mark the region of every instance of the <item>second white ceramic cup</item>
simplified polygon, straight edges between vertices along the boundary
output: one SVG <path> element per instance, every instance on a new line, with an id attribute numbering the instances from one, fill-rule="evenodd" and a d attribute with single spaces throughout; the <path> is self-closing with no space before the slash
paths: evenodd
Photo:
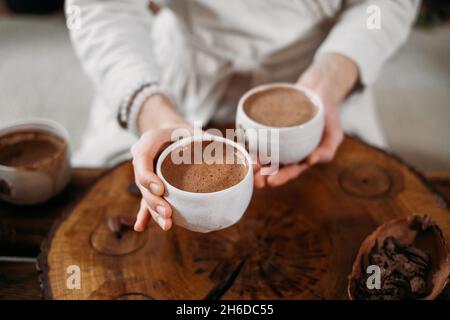
<path id="1" fill-rule="evenodd" d="M 276 129 L 279 133 L 278 145 L 279 149 L 279 160 L 280 164 L 286 164 L 297 163 L 305 159 L 312 151 L 316 149 L 321 139 L 324 127 L 324 111 L 323 104 L 319 96 L 311 90 L 303 86 L 286 83 L 272 83 L 253 88 L 242 96 L 238 104 L 236 118 L 236 128 L 245 129 L 260 129 L 271 130 Z M 248 116 L 244 110 L 244 106 L 248 98 L 253 95 L 263 91 L 275 89 L 276 88 L 289 88 L 300 91 L 308 97 L 317 109 L 315 116 L 307 122 L 302 124 L 290 127 L 283 127 L 277 128 L 264 125 L 255 121 Z M 259 144 L 264 143 L 270 145 L 267 147 L 272 148 L 269 138 L 263 141 L 253 142 Z M 255 139 L 254 136 L 245 134 L 247 139 Z"/>
<path id="2" fill-rule="evenodd" d="M 168 146 L 161 154 L 157 162 L 156 168 L 157 174 L 163 182 L 165 187 L 164 199 L 171 205 L 173 213 L 172 218 L 174 223 L 185 228 L 193 231 L 205 233 L 226 228 L 234 224 L 240 220 L 248 206 L 253 192 L 253 170 L 251 158 L 245 149 L 240 145 L 228 139 L 212 135 L 204 135 L 184 138 Z M 235 148 L 244 155 L 247 166 L 247 172 L 244 178 L 237 184 L 229 188 L 215 192 L 207 193 L 197 193 L 185 191 L 177 188 L 168 183 L 162 174 L 161 167 L 164 160 L 173 150 L 197 141 L 215 141 L 230 145 Z"/>

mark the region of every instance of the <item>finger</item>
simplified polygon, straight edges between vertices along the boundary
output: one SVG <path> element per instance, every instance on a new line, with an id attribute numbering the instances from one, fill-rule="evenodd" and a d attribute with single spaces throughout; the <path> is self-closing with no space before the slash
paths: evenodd
<path id="1" fill-rule="evenodd" d="M 165 231 L 169 230 L 171 228 L 172 224 L 172 219 L 170 218 L 166 219 L 161 216 L 155 211 L 151 209 L 149 209 L 151 215 L 154 221 Z"/>
<path id="2" fill-rule="evenodd" d="M 163 139 L 159 139 L 149 134 L 144 136 L 130 149 L 133 156 L 133 164 L 135 175 L 136 184 L 141 185 L 150 190 L 154 194 L 158 196 L 162 195 L 164 192 L 164 186 L 160 178 L 154 173 L 154 160 L 161 148 L 167 144 Z"/>
<path id="3" fill-rule="evenodd" d="M 268 177 L 267 180 L 267 184 L 270 186 L 274 187 L 282 185 L 293 179 L 297 177 L 304 171 L 308 168 L 308 165 L 304 163 L 300 164 L 296 164 L 283 167 L 279 170 L 277 174 Z"/>
<path id="4" fill-rule="evenodd" d="M 135 181 L 137 186 L 142 186 L 147 189 L 151 191 L 154 195 L 159 196 L 163 195 L 164 191 L 164 186 L 161 180 L 152 170 L 146 163 L 144 159 L 140 157 L 135 157 L 133 160 L 134 173 L 135 177 Z"/>
<path id="5" fill-rule="evenodd" d="M 262 165 L 258 162 L 257 162 L 253 164 L 253 172 L 255 173 L 260 170 L 261 166 Z"/>
<path id="6" fill-rule="evenodd" d="M 153 168 L 148 165 L 147 162 L 143 156 L 138 156 L 133 159 L 133 164 L 135 176 L 135 181 L 138 186 L 140 185 L 151 191 L 151 192 L 157 196 L 163 195 L 164 191 L 164 186 L 160 178 L 153 172 Z"/>
<path id="7" fill-rule="evenodd" d="M 144 201 L 145 200 L 141 200 L 140 207 L 140 208 L 137 215 L 136 221 L 134 226 L 134 230 L 138 232 L 143 232 L 146 228 L 148 224 L 150 221 L 150 214 Z"/>
<path id="8" fill-rule="evenodd" d="M 317 163 L 324 162 L 330 162 L 334 157 L 339 146 L 343 140 L 343 132 L 341 128 L 338 115 L 329 115 L 326 120 L 324 132 L 321 142 L 318 148 L 307 158 L 306 162 L 311 166 Z"/>
<path id="9" fill-rule="evenodd" d="M 261 175 L 261 171 L 259 169 L 258 171 L 254 173 L 254 184 L 257 189 L 260 189 L 265 187 L 266 185 L 266 176 Z"/>
<path id="10" fill-rule="evenodd" d="M 343 139 L 342 133 L 333 133 L 333 135 L 329 135 L 325 138 L 321 144 L 307 159 L 307 163 L 311 166 L 318 163 L 323 163 L 330 162 L 334 157 L 337 151 L 337 150 Z"/>
<path id="11" fill-rule="evenodd" d="M 141 186 L 138 186 L 141 192 L 143 198 L 148 208 L 149 208 L 155 211 L 161 216 L 164 218 L 170 218 L 172 215 L 172 210 L 170 205 L 161 197 L 156 196 L 150 192 L 145 188 Z"/>

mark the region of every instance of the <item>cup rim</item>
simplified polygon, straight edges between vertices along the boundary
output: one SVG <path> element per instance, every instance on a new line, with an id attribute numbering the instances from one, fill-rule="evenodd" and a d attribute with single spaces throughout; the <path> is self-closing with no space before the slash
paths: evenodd
<path id="1" fill-rule="evenodd" d="M 245 182 L 253 172 L 253 167 L 252 160 L 246 149 L 241 145 L 229 139 L 222 137 L 210 134 L 206 132 L 199 136 L 191 136 L 183 138 L 173 143 L 163 150 L 159 157 L 157 162 L 156 169 L 157 176 L 161 179 L 164 184 L 169 186 L 177 191 L 177 192 L 194 197 L 200 197 L 209 196 L 222 193 L 227 192 L 233 189 L 237 188 Z M 243 154 L 248 165 L 246 174 L 244 178 L 236 184 L 228 188 L 213 192 L 202 192 L 204 193 L 186 191 L 178 188 L 169 183 L 164 177 L 162 173 L 161 168 L 162 164 L 165 159 L 171 152 L 177 148 L 185 145 L 192 142 L 196 142 L 199 141 L 216 141 L 224 143 L 230 145 L 234 147 Z"/>
<path id="2" fill-rule="evenodd" d="M 53 120 L 44 118 L 29 118 L 31 119 L 13 121 L 5 125 L 0 127 L 0 137 L 6 134 L 12 133 L 20 130 L 27 126 L 37 126 L 44 130 L 49 129 L 52 134 L 56 135 L 61 138 L 66 142 L 68 152 L 70 152 L 70 136 L 66 128 L 61 124 Z M 18 170 L 17 168 L 0 164 L 0 170 L 6 172 L 13 172 Z"/>
<path id="3" fill-rule="evenodd" d="M 238 103 L 238 113 L 240 110 L 244 118 L 253 126 L 260 128 L 274 129 L 278 129 L 280 131 L 287 131 L 304 128 L 311 126 L 315 122 L 322 116 L 324 112 L 324 108 L 322 99 L 318 95 L 318 94 L 311 89 L 303 85 L 299 84 L 295 84 L 283 82 L 277 82 L 260 85 L 255 87 L 246 92 L 240 99 Z M 296 90 L 306 95 L 317 108 L 318 109 L 315 115 L 309 120 L 301 124 L 287 127 L 276 127 L 263 124 L 254 120 L 245 112 L 244 105 L 247 99 L 254 94 L 267 90 L 275 88 L 288 88 Z"/>

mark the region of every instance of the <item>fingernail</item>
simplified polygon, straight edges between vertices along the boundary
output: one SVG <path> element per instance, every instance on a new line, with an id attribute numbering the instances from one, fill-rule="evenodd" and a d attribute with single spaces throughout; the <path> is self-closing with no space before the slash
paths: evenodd
<path id="1" fill-rule="evenodd" d="M 153 194 L 158 195 L 159 195 L 160 189 L 158 184 L 154 183 L 150 183 L 150 189 Z"/>
<path id="2" fill-rule="evenodd" d="M 165 219 L 160 216 L 158 216 L 157 219 L 157 221 L 161 228 L 164 229 L 165 227 Z"/>
<path id="3" fill-rule="evenodd" d="M 165 212 L 165 207 L 160 205 L 159 204 L 156 208 L 157 213 L 162 216 L 164 216 Z"/>
<path id="4" fill-rule="evenodd" d="M 134 230 L 138 232 L 139 232 L 143 231 L 139 224 L 136 222 L 134 226 Z"/>

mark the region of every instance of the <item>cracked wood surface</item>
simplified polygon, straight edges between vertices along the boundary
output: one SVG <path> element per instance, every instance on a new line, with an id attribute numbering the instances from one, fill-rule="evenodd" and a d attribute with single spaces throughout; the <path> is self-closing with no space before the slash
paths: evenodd
<path id="1" fill-rule="evenodd" d="M 356 253 L 362 240 L 381 223 L 394 218 L 418 214 L 428 214 L 441 226 L 447 242 L 450 242 L 450 213 L 446 207 L 447 203 L 420 174 L 391 155 L 369 146 L 354 138 L 347 137 L 334 161 L 330 164 L 316 166 L 297 179 L 282 187 L 255 191 L 251 204 L 240 222 L 224 230 L 207 234 L 194 233 L 177 227 L 165 233 L 153 224 L 143 233 L 125 232 L 119 237 L 108 230 L 107 219 L 111 216 L 133 217 L 137 211 L 139 198 L 127 191 L 133 179 L 130 163 L 122 164 L 102 177 L 72 211 L 54 226 L 45 244 L 39 261 L 44 298 L 65 299 L 274 299 L 282 298 L 305 299 L 345 299 L 347 280 Z M 80 265 L 82 276 L 80 291 L 66 289 L 67 269 L 69 265 Z"/>

